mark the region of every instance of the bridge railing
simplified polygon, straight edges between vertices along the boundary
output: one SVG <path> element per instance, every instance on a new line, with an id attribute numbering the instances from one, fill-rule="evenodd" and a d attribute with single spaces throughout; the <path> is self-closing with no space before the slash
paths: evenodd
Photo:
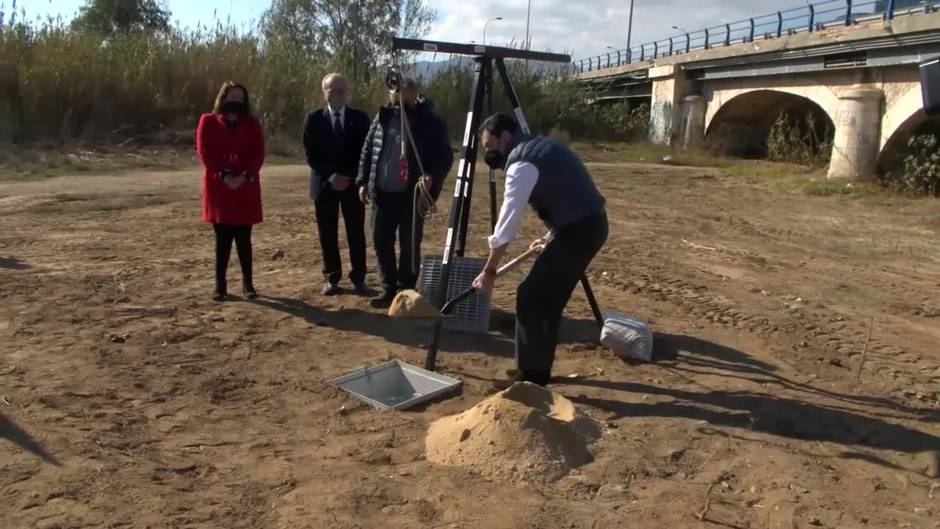
<path id="1" fill-rule="evenodd" d="M 659 58 L 689 53 L 694 51 L 782 37 L 804 32 L 815 32 L 840 25 L 850 26 L 862 21 L 882 18 L 888 20 L 901 16 L 934 12 L 940 7 L 940 0 L 922 2 L 916 7 L 898 8 L 899 0 L 825 0 L 769 14 L 719 25 L 692 32 L 679 33 L 668 38 L 635 46 L 629 49 L 613 50 L 598 55 L 576 60 L 570 65 L 574 74 L 637 63 L 648 62 Z"/>

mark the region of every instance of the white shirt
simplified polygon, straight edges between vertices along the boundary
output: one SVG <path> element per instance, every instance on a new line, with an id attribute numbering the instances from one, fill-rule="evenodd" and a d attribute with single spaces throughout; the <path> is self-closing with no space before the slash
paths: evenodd
<path id="1" fill-rule="evenodd" d="M 327 108 L 330 113 L 330 117 L 331 127 L 335 127 L 336 115 L 337 111 L 339 114 L 340 125 L 344 130 L 345 126 L 345 111 L 346 109 L 345 104 L 341 109 L 337 110 L 332 109 L 328 102 Z"/>
<path id="2" fill-rule="evenodd" d="M 516 162 L 509 166 L 506 171 L 503 202 L 493 235 L 488 238 L 489 248 L 494 249 L 510 242 L 516 235 L 521 225 L 523 212 L 528 203 L 532 192 L 539 179 L 539 171 L 536 166 L 528 162 Z"/>

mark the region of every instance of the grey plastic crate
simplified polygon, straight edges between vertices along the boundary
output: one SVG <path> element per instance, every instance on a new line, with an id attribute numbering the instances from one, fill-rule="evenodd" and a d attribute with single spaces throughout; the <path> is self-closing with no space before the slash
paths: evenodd
<path id="1" fill-rule="evenodd" d="M 463 383 L 459 380 L 436 373 L 396 360 L 371 367 L 366 367 L 328 381 L 328 383 L 379 409 L 405 409 L 444 395 L 458 392 Z"/>
<path id="2" fill-rule="evenodd" d="M 454 307 L 453 311 L 444 321 L 443 327 L 448 330 L 480 334 L 488 332 L 490 328 L 491 294 L 474 294 Z M 447 301 L 471 286 L 473 281 L 480 273 L 485 265 L 486 260 L 479 258 L 455 257 L 451 267 L 447 296 Z M 441 280 L 442 258 L 438 256 L 424 256 L 422 261 L 420 283 L 421 295 L 437 308 L 444 304 L 439 298 L 439 287 Z"/>

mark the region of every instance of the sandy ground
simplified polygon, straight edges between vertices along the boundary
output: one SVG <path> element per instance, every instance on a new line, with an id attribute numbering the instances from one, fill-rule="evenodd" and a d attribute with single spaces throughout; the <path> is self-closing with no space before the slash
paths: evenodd
<path id="1" fill-rule="evenodd" d="M 324 383 L 359 366 L 397 358 L 421 365 L 428 325 L 390 320 L 353 295 L 320 298 L 319 256 L 304 167 L 272 167 L 263 176 L 266 221 L 255 234 L 257 302 L 212 303 L 212 231 L 198 221 L 198 171 L 69 176 L 0 187 L 0 528 L 584 528 L 940 528 L 940 483 L 932 451 L 940 450 L 940 202 L 891 198 L 809 197 L 773 181 L 722 175 L 714 170 L 629 164 L 598 152 L 592 171 L 610 202 L 611 238 L 589 272 L 601 305 L 651 320 L 658 334 L 656 363 L 629 366 L 598 346 L 587 303 L 579 291 L 567 310 L 556 375 L 582 374 L 554 388 L 608 427 L 589 464 L 552 484 L 502 483 L 425 461 L 424 432 L 438 418 L 466 410 L 492 393 L 490 381 L 512 365 L 511 322 L 499 312 L 490 335 L 444 334 L 439 369 L 466 382 L 462 395 L 407 412 L 374 411 Z M 486 233 L 485 191 L 478 191 L 470 254 L 481 254 Z M 426 235 L 427 252 L 442 248 L 448 199 Z M 499 283 L 494 306 L 511 312 L 517 275 Z M 239 292 L 237 265 L 232 262 L 230 290 Z M 530 217 L 525 236 L 540 235 L 538 223 Z M 49 454 L 45 461 L 29 450 L 39 446 Z"/>

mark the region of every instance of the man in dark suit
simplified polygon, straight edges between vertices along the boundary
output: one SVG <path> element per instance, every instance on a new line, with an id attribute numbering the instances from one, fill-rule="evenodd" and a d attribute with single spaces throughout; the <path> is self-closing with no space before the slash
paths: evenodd
<path id="1" fill-rule="evenodd" d="M 322 86 L 326 107 L 308 114 L 304 123 L 303 140 L 307 164 L 311 167 L 309 195 L 314 204 L 323 259 L 323 271 L 326 281 L 322 294 L 331 296 L 339 293 L 338 283 L 343 275 L 338 240 L 338 217 L 341 208 L 345 224 L 350 260 L 349 277 L 359 295 L 368 295 L 369 291 L 365 284 L 366 266 L 366 246 L 364 230 L 365 209 L 359 198 L 353 182 L 357 174 L 361 151 L 370 127 L 369 117 L 363 112 L 346 105 L 348 84 L 342 74 L 332 73 L 323 78 Z"/>

